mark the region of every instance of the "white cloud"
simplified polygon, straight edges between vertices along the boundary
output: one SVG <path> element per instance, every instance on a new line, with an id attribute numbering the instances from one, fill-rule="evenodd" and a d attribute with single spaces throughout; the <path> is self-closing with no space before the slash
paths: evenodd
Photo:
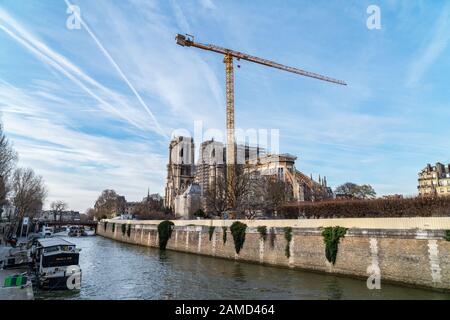
<path id="1" fill-rule="evenodd" d="M 71 129 L 69 125 L 74 121 L 53 109 L 54 105 L 49 105 L 49 100 L 30 92 L 26 93 L 17 88 L 12 88 L 2 83 L 0 87 L 0 104 L 6 131 L 10 135 L 15 147 L 19 153 L 20 165 L 33 167 L 37 173 L 43 175 L 49 187 L 49 201 L 60 199 L 67 200 L 72 208 L 82 210 L 92 205 L 99 193 L 106 188 L 113 188 L 123 194 L 136 198 L 144 194 L 147 187 L 155 191 L 162 192 L 160 181 L 164 179 L 165 173 L 165 156 L 154 152 L 147 141 L 139 139 L 125 140 L 87 134 Z"/>

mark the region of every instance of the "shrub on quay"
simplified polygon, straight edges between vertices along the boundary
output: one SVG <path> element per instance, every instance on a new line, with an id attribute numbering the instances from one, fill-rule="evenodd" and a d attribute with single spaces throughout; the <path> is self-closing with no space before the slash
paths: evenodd
<path id="1" fill-rule="evenodd" d="M 159 246 L 160 250 L 165 250 L 167 245 L 168 240 L 171 238 L 172 230 L 174 223 L 168 220 L 166 220 L 161 222 L 158 226 L 158 232 Z"/>
<path id="2" fill-rule="evenodd" d="M 260 239 L 263 239 L 261 240 L 266 241 L 267 235 L 267 227 L 265 226 L 258 226 L 257 228 L 257 232 L 258 231 L 260 235 Z"/>
<path id="3" fill-rule="evenodd" d="M 232 234 L 234 242 L 236 252 L 238 255 L 240 251 L 243 247 L 245 241 L 245 237 L 247 225 L 238 221 L 236 221 L 231 225 L 230 230 Z"/>
<path id="4" fill-rule="evenodd" d="M 334 227 L 327 227 L 323 230 L 322 235 L 324 239 L 324 242 L 326 246 L 325 250 L 325 254 L 328 261 L 334 265 L 336 261 L 339 243 L 341 238 L 345 236 L 347 228 L 338 226 Z"/>
<path id="5" fill-rule="evenodd" d="M 215 228 L 214 226 L 210 226 L 208 231 L 209 233 L 209 241 L 212 241 L 212 239 L 214 232 Z"/>
<path id="6" fill-rule="evenodd" d="M 222 227 L 223 235 L 223 244 L 225 244 L 227 240 L 227 227 L 225 226 Z"/>
<path id="7" fill-rule="evenodd" d="M 445 239 L 446 241 L 450 241 L 450 230 L 446 230 L 445 233 Z"/>
<path id="8" fill-rule="evenodd" d="M 289 258 L 290 258 L 290 244 L 292 240 L 292 228 L 290 227 L 285 227 L 284 230 L 284 235 L 286 240 L 285 253 L 286 257 Z"/>
<path id="9" fill-rule="evenodd" d="M 270 245 L 272 249 L 275 247 L 275 243 L 276 237 L 275 229 L 276 228 L 272 227 L 270 229 Z"/>

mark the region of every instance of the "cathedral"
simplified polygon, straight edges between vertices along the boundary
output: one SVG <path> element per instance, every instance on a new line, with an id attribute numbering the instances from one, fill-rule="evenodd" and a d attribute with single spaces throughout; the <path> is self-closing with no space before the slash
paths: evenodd
<path id="1" fill-rule="evenodd" d="M 226 146 L 221 142 L 211 140 L 205 141 L 200 145 L 198 160 L 195 164 L 195 146 L 193 138 L 180 136 L 171 140 L 169 147 L 169 162 L 167 166 L 167 178 L 165 190 L 165 207 L 171 208 L 177 216 L 187 219 L 192 219 L 195 211 L 202 209 L 208 213 L 205 194 L 214 183 L 216 177 L 224 173 L 226 165 Z M 236 145 L 237 164 L 244 164 L 260 176 L 269 176 L 286 182 L 292 191 L 292 201 L 313 201 L 333 198 L 333 192 L 327 185 L 326 177 L 316 181 L 296 169 L 295 164 L 297 157 L 289 154 L 268 154 L 261 148 L 244 145 Z"/>

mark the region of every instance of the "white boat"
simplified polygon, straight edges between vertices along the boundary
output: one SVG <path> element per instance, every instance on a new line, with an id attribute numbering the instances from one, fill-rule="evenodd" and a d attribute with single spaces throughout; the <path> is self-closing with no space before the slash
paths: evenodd
<path id="1" fill-rule="evenodd" d="M 42 237 L 51 237 L 53 234 L 53 228 L 51 227 L 43 226 L 41 231 Z"/>
<path id="2" fill-rule="evenodd" d="M 80 226 L 71 226 L 69 229 L 68 236 L 73 237 L 78 237 L 85 236 L 87 235 L 85 231 L 84 227 Z"/>
<path id="3" fill-rule="evenodd" d="M 30 263 L 29 252 L 27 248 L 22 247 L 11 248 L 13 247 L 0 246 L 0 269 L 9 269 L 25 267 Z"/>
<path id="4" fill-rule="evenodd" d="M 36 274 L 38 285 L 40 289 L 55 290 L 80 289 L 81 279 L 81 269 L 79 266 L 79 254 L 80 250 L 76 248 L 76 245 L 61 238 L 46 238 L 37 240 L 37 246 L 33 248 L 32 257 Z"/>

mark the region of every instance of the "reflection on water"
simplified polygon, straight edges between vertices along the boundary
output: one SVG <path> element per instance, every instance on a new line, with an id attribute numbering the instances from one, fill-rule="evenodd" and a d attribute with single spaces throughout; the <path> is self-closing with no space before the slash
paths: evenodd
<path id="1" fill-rule="evenodd" d="M 190 299 L 450 299 L 450 294 L 446 294 L 392 285 L 382 284 L 382 290 L 368 290 L 365 281 L 329 275 L 243 263 L 227 260 L 171 251 L 161 252 L 156 249 L 125 244 L 100 237 L 88 237 L 86 238 L 69 238 L 81 248 L 80 263 L 83 273 L 81 290 L 77 292 L 70 291 L 60 292 L 37 292 L 36 299 Z"/>

